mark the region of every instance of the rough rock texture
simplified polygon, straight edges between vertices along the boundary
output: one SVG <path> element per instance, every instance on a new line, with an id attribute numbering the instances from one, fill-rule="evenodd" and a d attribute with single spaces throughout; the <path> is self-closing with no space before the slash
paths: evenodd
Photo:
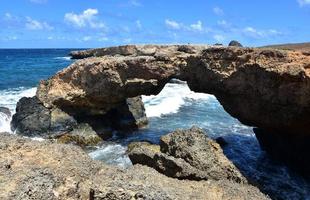
<path id="1" fill-rule="evenodd" d="M 226 180 L 216 181 L 199 181 L 180 180 L 169 178 L 148 167 L 137 165 L 127 170 L 123 170 L 94 161 L 79 148 L 71 145 L 64 145 L 47 142 L 32 141 L 28 139 L 24 139 L 13 135 L 2 133 L 0 143 L 0 199 L 15 200 L 46 199 L 46 200 L 63 199 L 92 199 L 96 200 L 103 199 L 114 199 L 118 200 L 125 199 L 206 199 L 214 200 L 231 199 L 269 199 L 255 187 L 245 184 L 240 184 Z"/>
<path id="2" fill-rule="evenodd" d="M 15 115 L 13 116 L 10 128 L 18 134 L 29 136 L 38 136 L 46 138 L 57 138 L 58 141 L 66 143 L 75 143 L 83 146 L 88 145 L 94 145 L 103 140 L 112 137 L 112 129 L 123 130 L 137 129 L 138 128 L 144 126 L 148 123 L 141 97 L 128 98 L 106 113 L 101 114 L 99 113 L 84 112 L 83 109 L 77 109 L 69 107 L 58 108 L 57 106 L 48 108 L 41 103 L 36 96 L 29 98 L 23 98 L 18 102 Z"/>
<path id="3" fill-rule="evenodd" d="M 229 46 L 242 47 L 241 43 L 235 40 L 233 40 L 227 45 Z"/>
<path id="4" fill-rule="evenodd" d="M 21 99 L 20 99 L 16 107 L 16 113 L 18 114 L 13 115 L 12 121 L 11 124 L 11 128 L 13 131 L 17 129 L 17 133 L 21 132 L 26 135 L 32 136 L 36 135 L 40 135 L 41 133 L 48 132 L 51 122 L 51 117 L 50 110 L 44 107 L 37 97 L 29 98 L 25 97 Z"/>
<path id="5" fill-rule="evenodd" d="M 298 149 L 288 145 L 286 151 L 301 157 L 308 163 L 298 163 L 306 169 L 310 169 L 307 152 L 301 149 L 310 150 L 310 134 L 309 130 L 310 118 L 310 55 L 300 52 L 249 48 L 210 46 L 177 45 L 159 46 L 154 45 L 138 46 L 125 46 L 82 51 L 80 55 L 87 54 L 91 56 L 102 56 L 87 58 L 76 62 L 67 68 L 59 72 L 48 80 L 41 82 L 36 96 L 46 108 L 54 107 L 67 108 L 93 113 L 105 113 L 118 106 L 128 98 L 143 95 L 158 94 L 167 82 L 173 78 L 177 78 L 187 82 L 191 90 L 215 95 L 228 113 L 237 118 L 244 124 L 257 127 L 271 134 L 286 134 L 292 142 L 300 136 L 304 136 L 306 146 Z M 277 143 L 281 143 L 281 137 L 277 137 Z M 277 151 L 277 145 L 270 147 Z"/>
<path id="6" fill-rule="evenodd" d="M 180 179 L 199 180 L 206 180 L 210 179 L 217 180 L 228 179 L 239 183 L 243 183 L 247 182 L 236 167 L 226 158 L 219 144 L 208 138 L 206 134 L 203 130 L 196 127 L 194 127 L 188 130 L 177 130 L 167 135 L 161 137 L 160 143 L 160 147 L 157 145 L 153 145 L 143 142 L 139 145 L 136 143 L 132 144 L 129 151 L 129 157 L 134 164 L 141 164 L 149 166 L 168 176 Z"/>

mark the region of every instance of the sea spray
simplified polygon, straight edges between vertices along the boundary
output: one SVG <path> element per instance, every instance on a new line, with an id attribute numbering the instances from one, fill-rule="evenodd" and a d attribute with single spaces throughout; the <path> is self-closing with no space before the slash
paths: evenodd
<path id="1" fill-rule="evenodd" d="M 36 88 L 27 88 L 19 87 L 21 88 L 16 88 L 5 90 L 1 90 L 0 93 L 0 107 L 4 107 L 9 108 L 12 114 L 12 116 L 15 112 L 16 105 L 19 99 L 20 99 L 23 97 L 30 97 L 35 96 L 36 90 Z M 11 118 L 12 117 L 7 117 L 5 114 L 1 113 L 0 114 L 0 132 L 11 132 L 10 126 Z"/>

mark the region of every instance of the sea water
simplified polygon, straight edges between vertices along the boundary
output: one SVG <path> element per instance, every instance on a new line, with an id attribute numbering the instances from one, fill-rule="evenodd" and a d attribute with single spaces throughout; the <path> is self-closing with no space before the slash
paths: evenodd
<path id="1" fill-rule="evenodd" d="M 236 119 L 227 114 L 215 97 L 207 94 L 195 93 L 190 90 L 185 82 L 167 83 L 165 87 L 157 96 L 143 96 L 143 101 L 145 105 L 146 113 L 149 119 L 149 126 L 134 132 L 125 134 L 115 132 L 113 138 L 99 146 L 91 148 L 88 153 L 93 158 L 109 164 L 126 168 L 132 165 L 126 153 L 128 143 L 135 141 L 149 141 L 154 143 L 158 143 L 161 136 L 170 132 L 178 128 L 189 128 L 194 125 L 203 128 L 210 137 L 215 138 L 221 136 L 229 143 L 224 149 L 225 155 L 239 168 L 241 172 L 253 182 L 261 185 L 261 190 L 275 199 L 310 199 L 310 182 L 287 168 L 282 164 L 272 160 L 268 156 L 265 152 L 261 150 L 253 132 L 251 127 L 246 126 L 242 124 Z M 9 108 L 14 114 L 16 105 L 19 99 L 25 96 L 30 97 L 35 95 L 36 87 L 40 80 L 48 78 L 74 61 L 69 59 L 68 54 L 72 49 L 9 49 L 11 50 L 0 49 L 0 105 Z M 10 119 L 0 112 L 0 132 L 10 131 Z"/>

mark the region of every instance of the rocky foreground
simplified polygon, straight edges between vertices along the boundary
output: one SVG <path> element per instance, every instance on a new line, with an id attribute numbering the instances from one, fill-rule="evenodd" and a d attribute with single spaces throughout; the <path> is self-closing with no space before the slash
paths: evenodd
<path id="1" fill-rule="evenodd" d="M 147 45 L 141 46 L 129 45 L 116 47 L 89 50 L 71 53 L 74 58 L 83 58 L 50 78 L 40 83 L 36 97 L 29 99 L 22 99 L 17 106 L 17 113 L 13 116 L 12 128 L 20 134 L 27 135 L 31 134 L 50 137 L 59 138 L 63 141 L 74 140 L 78 143 L 89 143 L 88 137 L 83 139 L 75 133 L 79 132 L 81 123 L 84 130 L 93 130 L 96 134 L 90 134 L 90 143 L 109 136 L 112 129 L 124 127 L 131 127 L 135 128 L 145 125 L 147 121 L 143 109 L 143 103 L 139 99 L 139 95 L 145 95 L 158 94 L 173 77 L 187 82 L 191 90 L 215 95 L 227 112 L 245 124 L 255 127 L 255 133 L 262 147 L 273 156 L 286 162 L 303 173 L 310 176 L 310 160 L 308 154 L 310 150 L 310 54 L 305 52 L 236 47 L 181 45 Z M 28 109 L 30 104 L 32 108 Z"/>
<path id="2" fill-rule="evenodd" d="M 172 199 L 208 199 L 212 200 L 239 199 L 250 200 L 269 199 L 255 187 L 248 184 L 246 180 L 237 169 L 223 154 L 218 144 L 207 138 L 202 130 L 195 128 L 183 131 L 180 130 L 163 137 L 160 152 L 165 152 L 165 160 L 156 160 L 157 165 L 156 170 L 152 168 L 138 164 L 126 170 L 111 166 L 92 160 L 83 150 L 76 146 L 53 143 L 48 141 L 42 142 L 34 141 L 10 134 L 2 133 L 0 143 L 0 199 L 24 200 L 31 199 L 42 199 L 46 200 L 59 199 L 88 199 L 92 200 L 107 199 L 112 200 L 151 199 L 161 200 Z M 134 153 L 140 145 L 134 145 L 130 154 L 135 156 L 141 164 L 146 164 L 142 154 Z M 186 174 L 194 172 L 195 176 L 187 176 Z M 179 168 L 175 167 L 175 163 L 181 163 Z M 155 159 L 149 157 L 148 159 L 155 163 Z M 167 170 L 157 170 L 160 167 Z M 156 152 L 156 155 L 164 154 Z"/>

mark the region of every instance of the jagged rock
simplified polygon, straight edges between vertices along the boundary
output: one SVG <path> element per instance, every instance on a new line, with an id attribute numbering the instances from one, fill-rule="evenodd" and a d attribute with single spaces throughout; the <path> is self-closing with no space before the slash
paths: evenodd
<path id="1" fill-rule="evenodd" d="M 241 43 L 237 42 L 239 41 L 233 40 L 229 43 L 228 47 L 229 46 L 242 47 Z"/>
<path id="2" fill-rule="evenodd" d="M 199 180 L 210 180 L 208 179 L 219 180 L 226 179 L 235 181 L 239 183 L 243 183 L 247 182 L 236 167 L 226 158 L 220 146 L 215 142 L 207 137 L 205 132 L 198 128 L 194 127 L 188 130 L 177 130 L 174 132 L 161 137 L 160 144 L 160 151 L 158 145 L 152 145 L 144 142 L 139 145 L 137 143 L 130 145 L 129 157 L 134 164 L 141 164 L 149 166 L 168 176 L 180 179 Z"/>
<path id="3" fill-rule="evenodd" d="M 81 110 L 87 113 L 106 113 L 122 104 L 126 99 L 143 95 L 155 95 L 159 93 L 167 82 L 173 78 L 177 78 L 187 82 L 191 90 L 215 95 L 227 112 L 244 124 L 266 130 L 271 134 L 290 134 L 292 140 L 306 134 L 306 141 L 299 145 L 310 146 L 310 134 L 309 130 L 310 118 L 310 56 L 301 52 L 264 49 L 214 46 L 198 46 L 190 45 L 186 47 L 178 45 L 157 45 L 134 46 L 127 46 L 106 48 L 94 50 L 86 50 L 93 56 L 98 56 L 77 61 L 69 67 L 59 72 L 49 79 L 40 83 L 36 96 L 46 108 L 58 107 L 62 109 L 70 107 L 76 110 Z M 291 148 L 291 153 L 302 157 L 300 166 L 310 169 L 302 160 L 309 160 L 306 152 Z M 281 143 L 281 137 L 277 137 L 277 142 Z"/>
<path id="4" fill-rule="evenodd" d="M 172 179 L 165 176 L 148 167 L 137 165 L 126 170 L 122 170 L 115 167 L 106 165 L 100 162 L 92 160 L 86 153 L 76 146 L 68 145 L 64 145 L 48 142 L 43 142 L 33 141 L 10 134 L 0 133 L 0 199 L 16 200 L 39 199 L 74 199 L 78 200 L 91 199 L 97 200 L 102 199 L 189 199 L 208 199 L 212 200 L 239 199 L 269 199 L 256 188 L 250 185 L 237 183 L 225 180 L 221 181 L 193 181 Z"/>
<path id="5" fill-rule="evenodd" d="M 56 138 L 58 142 L 66 144 L 70 143 L 71 144 L 75 144 L 83 147 L 88 146 L 94 146 L 103 141 L 103 139 L 107 139 L 112 136 L 112 133 L 110 131 L 110 135 L 107 135 L 107 133 L 99 136 L 88 124 L 82 123 L 80 124 L 79 124 L 71 131 L 58 136 Z"/>
<path id="6" fill-rule="evenodd" d="M 3 113 L 7 118 L 11 118 L 11 114 L 12 116 L 10 109 L 5 107 L 0 107 L 0 113 Z"/>
<path id="7" fill-rule="evenodd" d="M 94 145 L 101 141 L 112 137 L 112 129 L 123 130 L 128 131 L 132 129 L 136 129 L 147 125 L 148 121 L 145 114 L 145 109 L 141 97 L 129 98 L 115 108 L 104 114 L 96 113 L 95 114 L 91 113 L 64 107 L 61 109 L 67 109 L 66 112 L 57 107 L 46 108 L 42 104 L 35 96 L 30 98 L 24 98 L 19 101 L 17 105 L 16 114 L 15 113 L 11 124 L 12 130 L 21 135 L 32 136 L 38 136 L 46 138 L 54 138 L 63 143 L 74 143 L 82 146 L 89 145 Z"/>
<path id="8" fill-rule="evenodd" d="M 16 114 L 14 114 L 12 120 L 11 124 L 11 128 L 14 132 L 16 130 L 17 135 L 18 134 L 24 134 L 30 136 L 34 136 L 41 135 L 47 132 L 48 132 L 51 123 L 51 119 L 50 110 L 43 106 L 41 102 L 39 101 L 37 97 L 24 97 L 18 101 L 16 108 Z"/>

